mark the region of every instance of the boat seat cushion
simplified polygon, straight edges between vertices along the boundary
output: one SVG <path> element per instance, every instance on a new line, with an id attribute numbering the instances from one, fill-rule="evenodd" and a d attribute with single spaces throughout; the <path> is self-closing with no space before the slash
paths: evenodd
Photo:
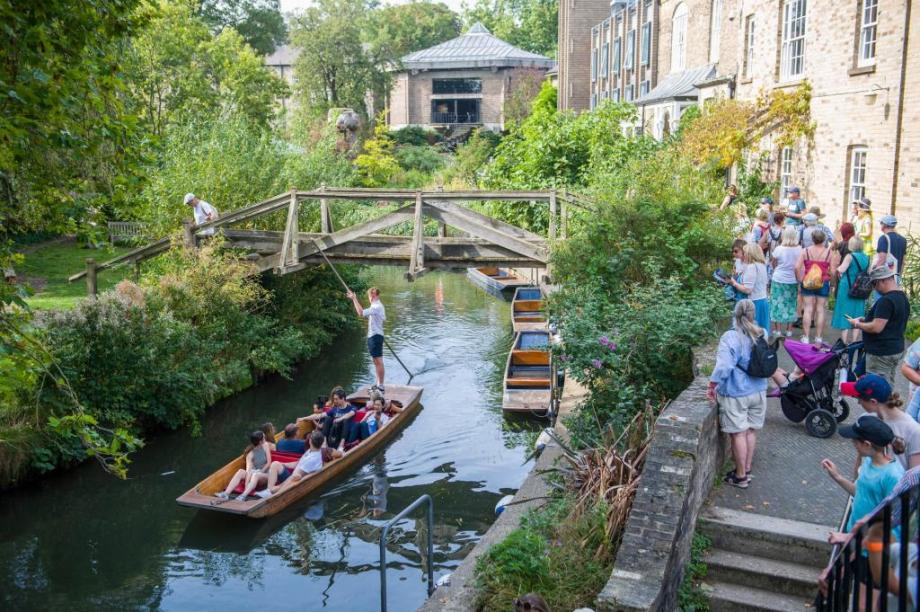
<path id="1" fill-rule="evenodd" d="M 281 452 L 277 451 L 271 451 L 271 461 L 278 461 L 284 463 L 295 463 L 300 460 L 302 454 L 298 453 Z M 233 492 L 238 494 L 243 492 L 245 487 L 245 481 L 236 487 Z M 260 484 L 255 490 L 260 490 L 265 488 L 265 484 Z"/>

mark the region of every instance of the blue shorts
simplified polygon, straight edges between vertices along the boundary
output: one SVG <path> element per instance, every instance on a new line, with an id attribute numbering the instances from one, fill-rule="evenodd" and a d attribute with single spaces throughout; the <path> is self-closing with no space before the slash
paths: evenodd
<path id="1" fill-rule="evenodd" d="M 373 358 L 379 358 L 383 356 L 384 335 L 376 334 L 367 338 L 367 344 L 370 355 Z"/>
<path id="2" fill-rule="evenodd" d="M 278 478 L 277 483 L 279 484 L 284 482 L 292 473 L 287 467 L 283 467 L 281 472 L 278 474 Z"/>
<path id="3" fill-rule="evenodd" d="M 801 295 L 806 296 L 821 297 L 825 298 L 829 296 L 830 290 L 830 281 L 825 281 L 821 288 L 817 290 L 807 289 L 800 284 L 801 291 Z"/>

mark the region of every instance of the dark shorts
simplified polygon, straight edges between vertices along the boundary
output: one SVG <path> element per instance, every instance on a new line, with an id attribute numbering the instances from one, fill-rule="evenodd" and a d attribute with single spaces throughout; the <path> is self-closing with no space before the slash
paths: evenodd
<path id="1" fill-rule="evenodd" d="M 376 334 L 367 338 L 367 344 L 370 355 L 373 358 L 379 358 L 383 356 L 384 335 Z"/>
<path id="2" fill-rule="evenodd" d="M 278 474 L 278 478 L 277 483 L 279 484 L 284 482 L 292 473 L 287 467 L 283 467 L 281 472 Z"/>
<path id="3" fill-rule="evenodd" d="M 830 281 L 825 281 L 822 287 L 818 290 L 806 289 L 800 283 L 801 294 L 804 296 L 822 297 L 825 298 L 829 296 L 830 292 Z"/>

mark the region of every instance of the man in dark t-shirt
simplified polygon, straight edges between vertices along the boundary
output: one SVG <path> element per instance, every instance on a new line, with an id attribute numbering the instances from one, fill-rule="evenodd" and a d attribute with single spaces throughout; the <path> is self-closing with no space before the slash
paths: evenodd
<path id="1" fill-rule="evenodd" d="M 910 305 L 906 296 L 899 286 L 893 270 L 884 265 L 874 267 L 870 272 L 870 279 L 880 296 L 870 309 L 867 317 L 855 319 L 847 316 L 853 327 L 863 331 L 866 357 L 866 371 L 878 374 L 887 379 L 890 384 L 894 384 L 895 372 L 904 353 L 904 336 L 910 313 Z"/>
<path id="2" fill-rule="evenodd" d="M 874 265 L 887 265 L 896 271 L 899 277 L 902 273 L 907 248 L 907 242 L 905 238 L 896 232 L 897 218 L 893 215 L 885 215 L 880 220 L 881 233 L 876 246 L 876 257 Z"/>

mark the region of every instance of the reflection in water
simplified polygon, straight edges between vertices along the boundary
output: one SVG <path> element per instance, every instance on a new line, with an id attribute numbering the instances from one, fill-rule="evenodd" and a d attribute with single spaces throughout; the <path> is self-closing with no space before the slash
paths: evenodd
<path id="1" fill-rule="evenodd" d="M 421 414 L 382 453 L 322 491 L 263 521 L 197 512 L 176 506 L 174 498 L 240 451 L 246 431 L 267 420 L 280 426 L 310 412 L 311 403 L 336 383 L 351 387 L 373 381 L 362 330 L 343 335 L 319 358 L 303 364 L 292 381 L 274 379 L 223 402 L 208 412 L 198 439 L 183 431 L 159 435 L 134 458 L 129 481 L 114 481 L 91 463 L 0 496 L 0 607 L 7 609 L 248 609 L 267 603 L 271 593 L 291 593 L 307 609 L 364 610 L 379 607 L 378 541 L 381 525 L 425 492 L 435 499 L 434 560 L 436 576 L 452 571 L 494 519 L 495 502 L 518 487 L 528 470 L 523 430 L 540 429 L 539 421 L 504 420 L 500 411 L 501 372 L 511 339 L 509 305 L 471 287 L 463 274 L 432 273 L 411 284 L 402 281 L 400 269 L 369 270 L 387 305 L 389 339 L 412 372 L 419 372 L 412 382 L 425 387 Z M 424 575 L 425 523 L 422 510 L 395 525 L 388 545 L 389 606 L 399 610 L 416 608 L 426 597 Z M 401 369 L 388 352 L 384 355 L 392 383 L 405 382 Z"/>

